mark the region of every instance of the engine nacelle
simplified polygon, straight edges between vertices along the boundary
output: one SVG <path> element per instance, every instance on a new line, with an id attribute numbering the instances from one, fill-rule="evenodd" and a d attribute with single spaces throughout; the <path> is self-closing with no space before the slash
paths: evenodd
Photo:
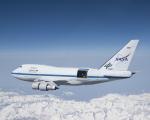
<path id="1" fill-rule="evenodd" d="M 54 84 L 50 82 L 46 82 L 42 81 L 44 82 L 33 82 L 32 87 L 33 89 L 37 89 L 42 91 L 55 90 L 59 88 Z"/>
<path id="2" fill-rule="evenodd" d="M 37 89 L 38 91 L 40 83 L 41 82 L 33 82 L 32 85 L 32 89 Z"/>

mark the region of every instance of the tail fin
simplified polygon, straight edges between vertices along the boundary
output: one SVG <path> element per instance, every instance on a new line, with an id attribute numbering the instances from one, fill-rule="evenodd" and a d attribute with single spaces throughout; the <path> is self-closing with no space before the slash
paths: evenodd
<path id="1" fill-rule="evenodd" d="M 138 44 L 139 40 L 133 40 L 129 41 L 127 45 L 126 45 L 117 53 L 109 60 L 104 64 L 102 66 L 100 69 L 101 70 L 119 70 L 121 71 L 128 70 L 128 68 L 132 59 L 136 48 Z"/>

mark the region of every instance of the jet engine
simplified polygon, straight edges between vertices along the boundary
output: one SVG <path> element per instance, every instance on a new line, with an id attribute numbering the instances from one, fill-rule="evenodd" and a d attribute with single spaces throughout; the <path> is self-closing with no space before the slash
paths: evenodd
<path id="1" fill-rule="evenodd" d="M 40 82 L 33 82 L 32 85 L 32 89 L 35 89 L 43 91 L 54 90 L 58 89 L 57 85 L 54 84 L 56 83 L 50 82 L 46 82 L 42 81 Z"/>
<path id="2" fill-rule="evenodd" d="M 32 89 L 39 89 L 40 82 L 33 82 L 32 85 Z"/>

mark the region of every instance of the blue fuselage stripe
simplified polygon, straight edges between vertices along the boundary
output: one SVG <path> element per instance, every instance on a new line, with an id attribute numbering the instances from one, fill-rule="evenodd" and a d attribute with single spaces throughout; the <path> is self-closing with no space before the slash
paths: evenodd
<path id="1" fill-rule="evenodd" d="M 27 75 L 40 76 L 51 76 L 64 77 L 78 77 L 75 75 L 63 75 L 49 74 L 41 74 L 27 73 L 12 73 L 10 74 L 19 75 Z M 105 77 L 97 76 L 87 76 L 87 78 L 103 78 Z"/>

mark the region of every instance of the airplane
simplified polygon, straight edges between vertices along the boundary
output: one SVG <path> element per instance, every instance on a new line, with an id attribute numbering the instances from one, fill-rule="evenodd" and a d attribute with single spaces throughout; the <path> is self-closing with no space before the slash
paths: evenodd
<path id="1" fill-rule="evenodd" d="M 45 65 L 31 64 L 24 64 L 18 67 L 17 69 L 13 70 L 11 74 L 16 78 L 25 81 L 32 82 L 32 89 L 34 89 L 44 91 L 54 90 L 58 89 L 60 85 L 70 85 L 74 86 L 81 85 L 89 85 L 107 82 L 111 81 L 124 79 L 129 78 L 134 74 L 137 72 L 129 71 L 128 68 L 129 66 L 133 57 L 135 50 L 138 44 L 139 40 L 130 40 L 122 49 L 113 56 L 105 63 L 98 69 L 88 68 L 77 68 L 61 67 L 49 66 Z"/>

